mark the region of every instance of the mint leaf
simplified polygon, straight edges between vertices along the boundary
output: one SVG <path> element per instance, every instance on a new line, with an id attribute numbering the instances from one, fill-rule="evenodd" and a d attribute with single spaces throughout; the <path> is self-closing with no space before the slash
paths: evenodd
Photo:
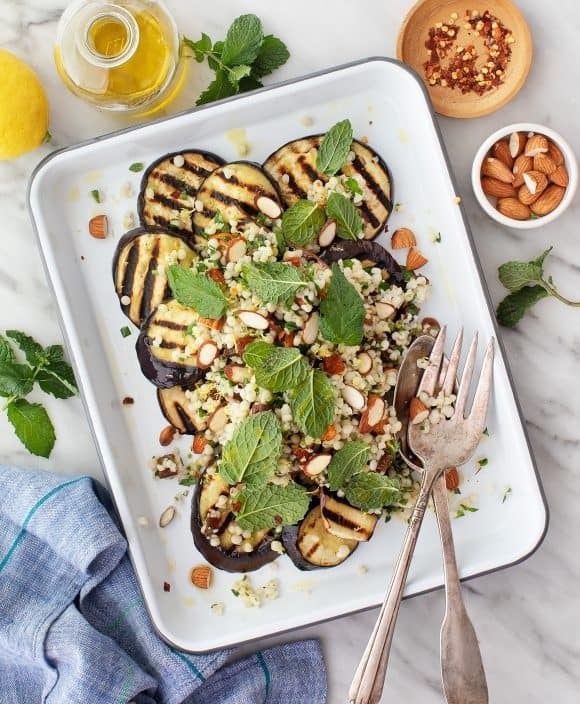
<path id="1" fill-rule="evenodd" d="M 362 510 L 367 511 L 378 509 L 394 504 L 398 501 L 400 494 L 399 484 L 396 480 L 384 475 L 373 472 L 361 472 L 354 475 L 347 487 L 345 493 L 348 502 L 352 505 Z"/>
<path id="2" fill-rule="evenodd" d="M 167 275 L 169 285 L 176 300 L 181 304 L 197 311 L 201 317 L 211 319 L 220 319 L 226 311 L 226 300 L 222 288 L 214 281 L 205 274 L 198 274 L 179 265 L 171 265 L 168 270 Z"/>
<path id="3" fill-rule="evenodd" d="M 263 530 L 283 525 L 292 525 L 297 523 L 306 515 L 310 502 L 310 497 L 305 488 L 291 482 L 288 486 L 268 485 L 257 488 L 245 488 L 235 497 L 240 506 L 236 514 L 236 522 L 242 530 L 256 531 Z"/>
<path id="4" fill-rule="evenodd" d="M 0 365 L 4 362 L 10 362 L 8 363 L 16 362 L 16 358 L 13 350 L 8 341 L 4 337 L 0 335 Z"/>
<path id="5" fill-rule="evenodd" d="M 132 172 L 136 173 L 141 172 L 144 168 L 144 164 L 141 162 L 134 162 L 129 166 L 129 170 Z"/>
<path id="6" fill-rule="evenodd" d="M 195 59 L 198 63 L 202 63 L 207 53 L 211 52 L 212 48 L 212 39 L 206 34 L 202 32 L 201 38 L 195 42 L 185 36 L 183 39 L 183 44 L 193 51 Z"/>
<path id="7" fill-rule="evenodd" d="M 339 237 L 343 239 L 358 240 L 363 230 L 363 221 L 356 207 L 348 198 L 341 194 L 334 192 L 329 195 L 326 205 L 326 211 L 328 218 L 334 218 L 337 223 L 337 233 Z"/>
<path id="8" fill-rule="evenodd" d="M 231 484 L 242 482 L 256 486 L 266 483 L 274 474 L 281 451 L 282 435 L 278 420 L 273 411 L 265 411 L 249 417 L 237 427 L 230 441 L 224 446 L 219 468 L 219 472 L 223 479 Z"/>
<path id="9" fill-rule="evenodd" d="M 354 194 L 363 195 L 363 191 L 360 185 L 356 179 L 350 176 L 345 182 L 345 186 Z"/>
<path id="10" fill-rule="evenodd" d="M 48 458 L 53 448 L 55 441 L 55 431 L 47 412 L 41 404 L 32 404 L 24 399 L 16 399 L 9 404 L 7 410 L 8 419 L 14 428 L 16 434 L 28 451 L 35 455 Z"/>
<path id="11" fill-rule="evenodd" d="M 57 398 L 64 399 L 72 397 L 78 393 L 78 389 L 72 368 L 65 360 L 51 362 L 39 370 L 37 374 L 36 379 L 43 391 L 52 395 Z"/>
<path id="12" fill-rule="evenodd" d="M 353 476 L 364 468 L 369 460 L 370 452 L 370 448 L 365 442 L 359 441 L 352 441 L 346 443 L 333 457 L 328 467 L 328 478 L 330 489 L 333 491 L 343 489 Z"/>
<path id="13" fill-rule="evenodd" d="M 239 92 L 241 93 L 250 91 L 258 89 L 263 87 L 262 82 L 256 79 L 252 75 L 242 78 L 239 84 Z M 256 221 L 260 224 L 265 224 L 259 222 L 259 218 L 260 214 L 256 217 Z"/>
<path id="14" fill-rule="evenodd" d="M 27 362 L 32 366 L 37 366 L 41 365 L 45 362 L 46 358 L 43 347 L 31 337 L 17 330 L 7 330 L 5 335 L 15 341 L 19 348 L 24 352 Z"/>
<path id="15" fill-rule="evenodd" d="M 508 295 L 499 305 L 496 313 L 498 322 L 503 326 L 508 327 L 514 327 L 535 304 L 544 298 L 548 297 L 549 293 L 541 286 L 525 286 L 517 291 Z"/>
<path id="16" fill-rule="evenodd" d="M 290 304 L 293 300 L 297 291 L 306 284 L 306 279 L 299 269 L 293 265 L 280 262 L 249 264 L 243 267 L 243 273 L 247 284 L 251 291 L 257 295 L 263 303 L 285 303 Z"/>
<path id="17" fill-rule="evenodd" d="M 253 14 L 245 14 L 235 19 L 228 30 L 223 46 L 221 58 L 224 64 L 228 66 L 233 66 L 245 64 L 252 64 L 259 54 L 263 38 L 262 24 L 259 18 Z"/>
<path id="18" fill-rule="evenodd" d="M 501 265 L 498 270 L 500 282 L 511 292 L 515 292 L 530 284 L 536 284 L 542 282 L 543 272 L 543 265 L 544 261 L 552 249 L 551 247 L 545 251 L 537 259 L 528 262 L 510 261 Z"/>
<path id="19" fill-rule="evenodd" d="M 54 345 L 44 348 L 44 355 L 48 363 L 49 362 L 55 362 L 63 360 L 64 356 L 64 349 L 62 345 Z"/>
<path id="20" fill-rule="evenodd" d="M 247 65 L 240 65 L 232 68 L 228 73 L 228 80 L 235 86 L 237 91 L 239 82 L 244 78 L 248 76 L 251 72 L 251 67 Z"/>
<path id="21" fill-rule="evenodd" d="M 2 362 L 0 365 L 0 395 L 8 397 L 13 396 L 19 397 L 25 396 L 32 391 L 33 385 L 33 370 L 28 365 L 11 362 Z"/>
<path id="22" fill-rule="evenodd" d="M 304 433 L 314 438 L 319 438 L 324 434 L 334 418 L 335 406 L 335 398 L 332 384 L 328 376 L 320 370 L 310 370 L 305 379 L 295 387 L 289 390 L 289 403 L 294 420 Z"/>
<path id="23" fill-rule="evenodd" d="M 217 72 L 220 67 L 225 68 L 221 60 L 221 56 L 223 49 L 224 41 L 216 41 L 213 47 L 213 51 L 208 55 L 208 65 L 213 71 Z"/>
<path id="24" fill-rule="evenodd" d="M 353 131 L 351 121 L 347 119 L 336 123 L 325 135 L 322 141 L 317 154 L 316 166 L 319 171 L 329 176 L 336 174 L 346 162 L 350 151 L 353 138 Z"/>
<path id="25" fill-rule="evenodd" d="M 258 79 L 270 74 L 275 70 L 285 64 L 290 55 L 286 45 L 278 38 L 272 35 L 266 35 L 263 40 L 258 54 L 252 66 L 252 76 Z"/>
<path id="26" fill-rule="evenodd" d="M 201 105 L 232 96 L 238 92 L 236 87 L 234 87 L 230 81 L 226 72 L 220 69 L 216 71 L 216 77 L 206 90 L 202 92 L 196 101 L 196 105 Z"/>
<path id="27" fill-rule="evenodd" d="M 282 214 L 281 230 L 285 240 L 289 243 L 295 245 L 300 246 L 308 244 L 315 240 L 326 219 L 323 211 L 318 205 L 307 200 L 299 200 Z"/>
<path id="28" fill-rule="evenodd" d="M 358 345 L 362 341 L 365 312 L 363 300 L 354 287 L 347 279 L 337 263 L 332 264 L 332 276 L 325 295 L 320 304 L 320 333 L 324 339 L 331 342 L 353 346 Z"/>
<path id="29" fill-rule="evenodd" d="M 256 383 L 261 387 L 274 392 L 281 392 L 293 388 L 301 383 L 306 378 L 309 369 L 306 361 L 298 349 L 279 347 L 259 341 L 248 345 L 243 356 L 244 362 L 255 370 Z M 265 348 L 266 344 L 269 350 Z"/>

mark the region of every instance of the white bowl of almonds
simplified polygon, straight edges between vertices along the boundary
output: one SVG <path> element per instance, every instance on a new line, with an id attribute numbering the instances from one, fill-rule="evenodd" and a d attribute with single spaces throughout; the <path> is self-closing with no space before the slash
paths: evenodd
<path id="1" fill-rule="evenodd" d="M 477 200 L 486 213 L 498 223 L 517 229 L 534 229 L 553 221 L 565 211 L 572 201 L 578 185 L 578 168 L 576 159 L 570 146 L 560 135 L 550 128 L 530 123 L 517 123 L 499 130 L 486 139 L 477 152 L 472 166 L 472 185 Z"/>

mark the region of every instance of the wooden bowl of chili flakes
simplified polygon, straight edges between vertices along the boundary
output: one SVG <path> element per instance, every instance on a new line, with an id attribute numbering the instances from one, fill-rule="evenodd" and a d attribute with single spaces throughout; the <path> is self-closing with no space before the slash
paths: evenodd
<path id="1" fill-rule="evenodd" d="M 425 83 L 437 114 L 460 118 L 479 117 L 495 111 L 507 104 L 521 89 L 528 75 L 532 60 L 533 50 L 530 30 L 522 14 L 510 0 L 490 0 L 484 4 L 469 4 L 447 0 L 421 0 L 410 10 L 403 23 L 397 41 L 397 57 L 416 71 Z"/>

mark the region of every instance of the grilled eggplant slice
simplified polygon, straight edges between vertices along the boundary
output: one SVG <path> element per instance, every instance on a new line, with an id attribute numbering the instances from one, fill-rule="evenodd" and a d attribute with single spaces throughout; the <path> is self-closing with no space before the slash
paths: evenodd
<path id="1" fill-rule="evenodd" d="M 185 266 L 189 267 L 197 256 L 183 237 L 169 233 L 161 228 L 137 228 L 125 234 L 118 243 L 113 262 L 113 275 L 116 291 L 120 301 L 126 296 L 130 299 L 130 303 L 120 305 L 123 311 L 135 325 L 140 327 L 143 322 L 159 304 L 171 295 L 164 269 L 165 263 L 174 255 Z"/>
<path id="2" fill-rule="evenodd" d="M 381 245 L 377 242 L 361 241 L 335 241 L 323 252 L 321 256 L 324 261 L 330 264 L 345 259 L 357 259 L 363 262 L 369 262 L 387 271 L 390 275 L 390 279 L 399 286 L 404 286 L 405 284 L 401 267 L 389 252 Z"/>
<path id="3" fill-rule="evenodd" d="M 373 149 L 355 139 L 352 144 L 355 159 L 343 166 L 339 173 L 352 177 L 358 174 L 364 181 L 367 196 L 358 209 L 364 222 L 364 239 L 372 239 L 383 231 L 392 210 L 392 181 L 387 165 Z M 289 142 L 268 157 L 264 164 L 264 168 L 277 184 L 285 206 L 290 208 L 297 200 L 307 198 L 309 187 L 317 180 L 327 182 L 330 178 L 316 169 L 317 152 L 324 135 L 315 135 Z"/>
<path id="4" fill-rule="evenodd" d="M 194 226 L 197 233 L 204 232 L 218 212 L 228 224 L 231 220 L 237 220 L 241 225 L 252 222 L 261 212 L 256 203 L 260 197 L 266 197 L 281 205 L 280 197 L 277 188 L 270 178 L 260 165 L 245 161 L 239 161 L 224 165 L 211 173 L 203 183 L 198 192 L 197 199 L 203 203 L 203 211 L 194 213 Z"/>
<path id="5" fill-rule="evenodd" d="M 143 375 L 159 388 L 170 388 L 176 386 L 189 388 L 204 375 L 205 371 L 196 367 L 196 355 L 186 355 L 186 346 L 194 339 L 187 333 L 189 328 L 197 323 L 199 316 L 193 309 L 185 307 L 173 299 L 159 305 L 151 314 L 144 323 L 136 344 L 137 355 Z"/>
<path id="6" fill-rule="evenodd" d="M 195 209 L 195 202 L 198 190 L 204 179 L 215 169 L 223 164 L 224 160 L 212 153 L 200 151 L 185 151 L 165 155 L 148 167 L 143 177 L 138 202 L 138 212 L 141 223 L 146 226 L 159 226 L 187 237 L 192 235 L 192 214 Z"/>
<path id="7" fill-rule="evenodd" d="M 321 501 L 321 513 L 324 524 L 327 531 L 338 538 L 360 542 L 367 542 L 372 536 L 378 520 L 377 515 L 367 513 L 356 508 L 347 503 L 327 495 L 324 495 Z"/>
<path id="8" fill-rule="evenodd" d="M 238 546 L 232 542 L 232 534 L 227 528 L 234 519 L 230 509 L 229 485 L 217 474 L 211 475 L 206 474 L 197 485 L 194 494 L 192 504 L 191 529 L 195 546 L 208 562 L 218 568 L 230 572 L 248 572 L 258 569 L 279 557 L 279 553 L 272 550 L 270 546 L 273 536 L 271 531 L 265 530 L 254 532 L 246 540 L 255 548 L 249 553 L 240 551 Z M 215 546 L 210 545 L 209 539 L 211 535 L 219 537 L 220 544 Z"/>
<path id="9" fill-rule="evenodd" d="M 169 388 L 157 390 L 157 399 L 162 412 L 167 421 L 183 435 L 194 435 L 205 430 L 208 423 L 190 410 L 190 405 L 185 394 L 186 389 L 179 386 Z"/>
<path id="10" fill-rule="evenodd" d="M 359 541 L 338 537 L 328 532 L 325 525 L 320 505 L 315 505 L 298 526 L 288 526 L 283 529 L 282 536 L 282 541 L 288 555 L 298 569 L 306 571 L 337 566 L 346 560 L 358 547 Z"/>

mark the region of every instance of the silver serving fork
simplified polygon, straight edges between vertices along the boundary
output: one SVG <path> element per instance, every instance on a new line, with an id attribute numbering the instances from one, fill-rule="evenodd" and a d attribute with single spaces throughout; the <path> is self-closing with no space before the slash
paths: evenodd
<path id="1" fill-rule="evenodd" d="M 471 410 L 465 417 L 477 349 L 477 336 L 475 336 L 470 348 L 458 390 L 454 414 L 449 420 L 442 420 L 425 431 L 419 425 L 410 424 L 408 431 L 409 447 L 423 463 L 420 491 L 411 516 L 403 545 L 397 561 L 393 578 L 376 623 L 349 690 L 349 701 L 353 704 L 378 704 L 382 693 L 390 649 L 398 613 L 412 557 L 425 512 L 434 483 L 447 467 L 464 465 L 472 456 L 485 429 L 487 409 L 491 392 L 494 351 L 494 340 L 489 341 Z M 437 387 L 443 362 L 446 330 L 443 326 L 436 340 L 429 359 L 429 364 L 422 377 L 418 392 L 433 395 Z M 453 392 L 461 353 L 461 332 L 453 347 L 442 385 L 443 392 L 448 396 Z M 466 697 L 465 702 L 471 701 Z"/>

